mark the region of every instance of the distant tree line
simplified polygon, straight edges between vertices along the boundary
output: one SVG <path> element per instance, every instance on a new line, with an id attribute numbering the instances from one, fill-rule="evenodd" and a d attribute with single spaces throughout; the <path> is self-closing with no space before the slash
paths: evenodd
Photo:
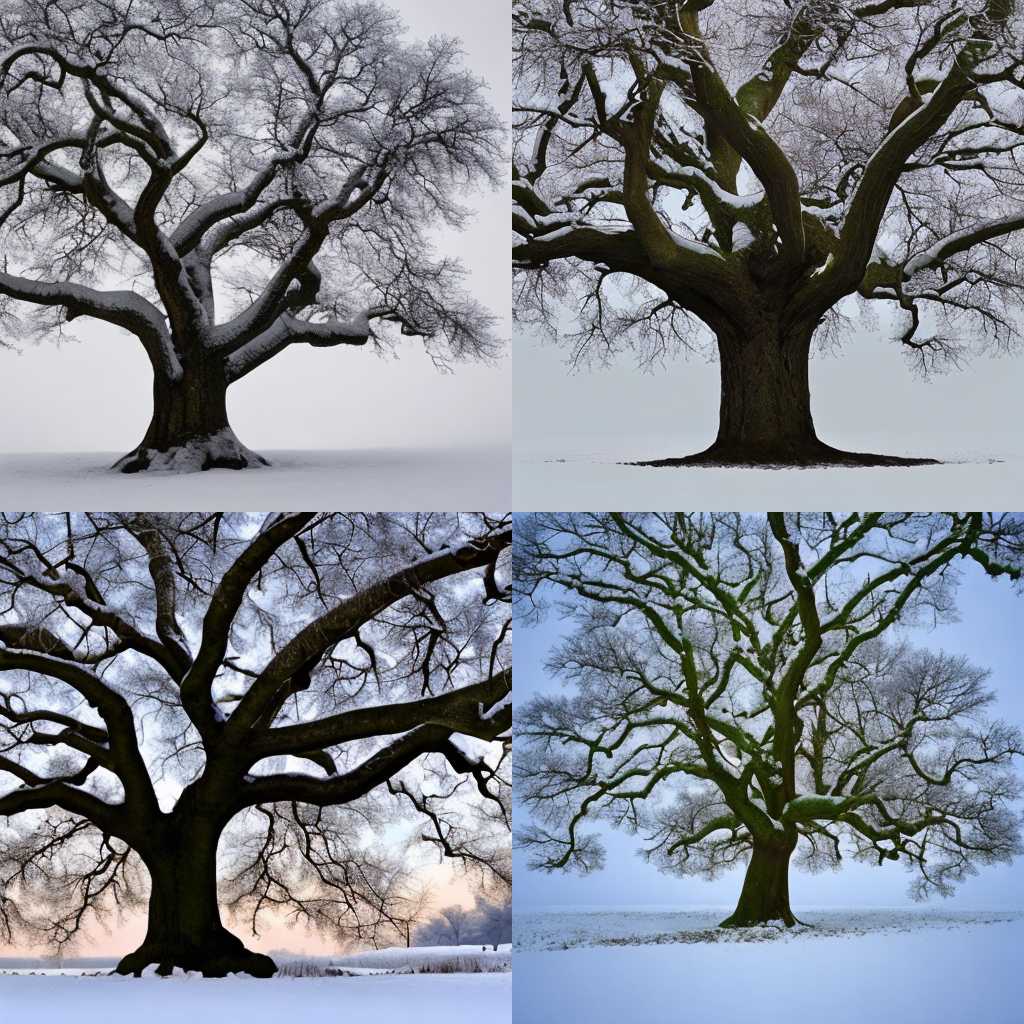
<path id="1" fill-rule="evenodd" d="M 414 942 L 416 946 L 467 945 L 490 946 L 496 950 L 499 944 L 512 942 L 512 912 L 511 893 L 495 901 L 479 895 L 474 907 L 470 909 L 457 905 L 443 908 L 415 932 Z"/>

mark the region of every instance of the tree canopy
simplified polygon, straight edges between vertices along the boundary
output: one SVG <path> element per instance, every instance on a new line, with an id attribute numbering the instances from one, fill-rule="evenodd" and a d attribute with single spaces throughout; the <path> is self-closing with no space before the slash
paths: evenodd
<path id="1" fill-rule="evenodd" d="M 593 871 L 604 863 L 599 838 L 585 830 L 588 821 L 603 821 L 641 835 L 646 856 L 667 871 L 711 877 L 748 859 L 745 887 L 730 925 L 794 919 L 788 899 L 788 862 L 794 851 L 807 867 L 837 867 L 846 855 L 871 861 L 900 860 L 914 872 L 912 895 L 947 894 L 967 873 L 1022 852 L 1018 801 L 1023 791 L 1011 764 L 1024 750 L 1020 729 L 991 718 L 987 673 L 965 656 L 911 645 L 912 629 L 953 618 L 960 564 L 971 559 L 995 579 L 1024 580 L 1024 520 L 1015 515 L 886 513 L 832 514 L 535 514 L 517 525 L 517 586 L 524 616 L 537 615 L 552 600 L 572 625 L 546 664 L 573 691 L 567 696 L 535 696 L 517 714 L 517 781 L 534 823 L 516 834 L 540 868 Z"/>
<path id="2" fill-rule="evenodd" d="M 35 307 L 34 326 L 47 334 L 78 317 L 89 316 L 135 335 L 146 349 L 156 380 L 154 423 L 130 468 L 145 468 L 152 455 L 228 430 L 222 392 L 290 345 L 391 347 L 399 334 L 420 336 L 437 363 L 495 354 L 494 318 L 463 290 L 461 263 L 433 252 L 432 233 L 441 225 L 461 226 L 468 215 L 459 195 L 479 183 L 495 184 L 501 133 L 499 118 L 485 101 L 482 84 L 462 67 L 459 45 L 449 37 L 408 44 L 399 17 L 380 4 L 345 0 L 18 0 L 0 5 L 0 238 L 6 257 L 0 283 L 3 313 Z M 236 441 L 208 444 L 211 462 L 252 462 Z"/>
<path id="3" fill-rule="evenodd" d="M 121 971 L 180 966 L 219 975 L 233 969 L 270 974 L 274 964 L 248 951 L 220 925 L 218 900 L 256 928 L 268 913 L 364 940 L 399 926 L 413 891 L 406 840 L 475 873 L 488 884 L 510 885 L 508 787 L 503 767 L 511 721 L 510 625 L 505 560 L 512 529 L 506 518 L 467 514 L 186 514 L 69 513 L 5 515 L 0 526 L 0 821 L 0 935 L 22 931 L 59 947 L 74 941 L 91 917 L 149 906 L 149 932 L 142 947 L 122 962 Z"/>
<path id="4" fill-rule="evenodd" d="M 713 461 L 828 461 L 837 457 L 813 437 L 805 368 L 812 335 L 827 344 L 840 337 L 840 303 L 850 295 L 895 311 L 896 339 L 918 370 L 930 372 L 981 350 L 1006 351 L 1019 342 L 1024 182 L 1020 160 L 1024 145 L 1024 20 L 1013 0 L 883 0 L 865 3 L 632 0 L 518 0 L 514 5 L 516 94 L 513 187 L 513 262 L 518 271 L 517 316 L 558 331 L 568 305 L 576 328 L 568 331 L 574 358 L 604 357 L 630 346 L 648 361 L 679 350 L 716 350 L 722 366 L 722 421 Z"/>

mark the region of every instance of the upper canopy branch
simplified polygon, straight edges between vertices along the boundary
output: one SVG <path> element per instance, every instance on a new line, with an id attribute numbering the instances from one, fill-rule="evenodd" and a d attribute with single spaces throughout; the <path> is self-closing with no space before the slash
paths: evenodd
<path id="1" fill-rule="evenodd" d="M 379 271 L 403 248 L 417 254 L 423 271 L 431 248 L 429 225 L 438 219 L 457 227 L 466 219 L 456 194 L 476 181 L 496 181 L 500 131 L 478 83 L 461 68 L 457 43 L 438 37 L 419 47 L 401 41 L 402 25 L 382 6 L 338 0 L 312 5 L 293 0 L 272 4 L 230 0 L 176 11 L 173 33 L 147 32 L 134 25 L 142 12 L 156 24 L 168 17 L 156 0 L 135 0 L 129 5 L 57 0 L 52 4 L 31 3 L 5 19 L 0 36 L 0 85 L 6 97 L 0 121 L 0 185 L 11 199 L 0 203 L 0 222 L 9 256 L 32 265 L 0 283 L 0 293 L 28 303 L 47 303 L 47 294 L 21 283 L 43 268 L 42 276 L 66 278 L 76 295 L 99 271 L 131 274 L 152 304 L 157 320 L 140 320 L 128 293 L 111 293 L 116 310 L 96 302 L 68 306 L 69 316 L 98 315 L 141 336 L 161 377 L 177 380 L 190 348 L 200 344 L 225 360 L 258 338 L 263 340 L 233 358 L 233 376 L 247 372 L 289 343 L 345 343 L 316 318 L 300 330 L 279 318 L 295 314 L 295 290 L 317 257 L 332 277 L 304 295 L 313 314 L 332 312 L 339 326 L 366 308 L 398 309 L 404 333 L 445 338 L 455 355 L 484 354 L 493 347 L 488 317 L 465 315 L 470 299 L 452 287 L 456 274 L 419 274 L 418 295 L 430 293 L 431 317 L 410 314 L 422 301 L 395 302 Z M 225 293 L 242 299 L 237 308 L 218 314 Z M 269 344 L 266 333 L 290 327 Z"/>
<path id="2" fill-rule="evenodd" d="M 304 666 L 316 661 L 340 641 L 355 634 L 361 626 L 398 601 L 414 595 L 423 587 L 442 579 L 491 564 L 511 544 L 512 530 L 509 526 L 459 546 L 447 548 L 428 554 L 416 563 L 385 576 L 335 606 L 303 629 L 276 654 L 256 678 L 229 720 L 226 736 L 233 742 L 244 742 L 248 732 L 277 701 L 282 690 Z"/>
<path id="3" fill-rule="evenodd" d="M 299 755 L 355 740 L 404 732 L 420 725 L 437 725 L 462 734 L 492 741 L 511 728 L 511 705 L 500 703 L 511 691 L 512 669 L 505 669 L 488 679 L 463 686 L 442 694 L 414 701 L 358 708 L 311 722 L 271 728 L 255 739 L 251 748 L 262 757 L 284 754 Z"/>
<path id="4" fill-rule="evenodd" d="M 201 643 L 192 664 L 181 682 L 181 702 L 193 722 L 204 736 L 211 736 L 215 731 L 216 719 L 211 697 L 213 681 L 225 658 L 233 622 L 254 579 L 280 548 L 284 544 L 293 539 L 315 519 L 315 513 L 292 513 L 268 517 L 262 528 L 222 576 L 211 597 L 203 622 Z"/>
<path id="5" fill-rule="evenodd" d="M 585 322 L 576 340 L 578 354 L 599 341 L 612 351 L 633 340 L 657 354 L 676 346 L 699 348 L 690 331 L 666 323 L 669 310 L 686 309 L 720 336 L 742 335 L 770 309 L 780 317 L 782 334 L 814 328 L 842 298 L 855 292 L 898 303 L 916 318 L 923 303 L 951 321 L 966 313 L 1004 347 L 1014 332 L 1014 317 L 1003 309 L 1019 294 L 1019 258 L 1011 237 L 1021 230 L 1024 189 L 1015 160 L 1022 138 L 1016 106 L 1023 85 L 1020 17 L 1013 2 L 977 0 L 966 7 L 939 0 L 898 0 L 840 8 L 833 4 L 768 4 L 753 22 L 739 0 L 643 5 L 624 0 L 560 5 L 521 0 L 515 4 L 516 140 L 513 179 L 513 263 L 531 277 L 519 296 L 521 312 L 558 330 L 552 311 L 567 287 L 580 297 Z M 641 281 L 643 304 L 636 315 L 609 312 L 613 300 L 600 294 L 606 277 L 622 273 Z M 911 330 L 901 340 L 925 365 L 964 350 L 962 343 L 915 339 Z M 903 266 L 908 277 L 927 268 L 943 279 L 935 286 L 904 288 Z M 974 211 L 996 207 L 983 223 L 972 223 Z M 736 25 L 749 29 L 739 45 Z M 724 294 L 743 299 L 722 304 Z"/>
<path id="6" fill-rule="evenodd" d="M 297 774 L 247 777 L 238 794 L 237 805 L 241 807 L 267 802 L 295 801 L 318 806 L 351 802 L 383 784 L 418 758 L 429 753 L 444 753 L 451 732 L 443 726 L 422 725 L 412 730 L 383 748 L 352 769 L 340 775 L 325 779 Z"/>

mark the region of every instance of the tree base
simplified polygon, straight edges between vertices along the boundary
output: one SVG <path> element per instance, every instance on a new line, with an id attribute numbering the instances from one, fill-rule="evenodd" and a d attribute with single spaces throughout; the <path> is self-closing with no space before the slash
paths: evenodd
<path id="1" fill-rule="evenodd" d="M 735 911 L 719 925 L 723 928 L 777 926 L 793 927 L 797 922 L 790 908 L 788 879 L 789 861 L 796 844 L 796 835 L 790 835 L 782 841 L 771 844 L 755 843 L 752 848 L 741 893 Z"/>
<path id="2" fill-rule="evenodd" d="M 157 976 L 170 976 L 176 969 L 199 973 L 208 978 L 221 978 L 233 973 L 244 974 L 260 978 L 269 978 L 276 974 L 278 967 L 269 956 L 248 950 L 238 938 L 225 931 L 217 942 L 200 948 L 178 944 L 145 942 L 139 949 L 123 958 L 114 970 L 116 974 L 140 977 L 147 968 L 155 965 Z"/>
<path id="3" fill-rule="evenodd" d="M 738 908 L 735 912 L 718 925 L 722 928 L 734 928 L 776 926 L 780 924 L 788 928 L 792 927 L 799 923 L 788 907 L 775 912 L 749 913 Z"/>
<path id="4" fill-rule="evenodd" d="M 271 465 L 266 459 L 243 446 L 228 426 L 212 435 L 191 438 L 161 447 L 148 447 L 145 441 L 137 449 L 116 462 L 112 468 L 121 473 L 152 472 L 186 473 L 216 469 L 228 469 L 237 470 Z"/>
<path id="5" fill-rule="evenodd" d="M 763 446 L 716 442 L 703 451 L 689 456 L 632 462 L 626 465 L 665 468 L 694 466 L 703 467 L 808 468 L 838 466 L 847 467 L 939 465 L 940 461 L 932 458 L 907 457 L 847 451 L 834 448 L 816 439 L 805 442 Z"/>

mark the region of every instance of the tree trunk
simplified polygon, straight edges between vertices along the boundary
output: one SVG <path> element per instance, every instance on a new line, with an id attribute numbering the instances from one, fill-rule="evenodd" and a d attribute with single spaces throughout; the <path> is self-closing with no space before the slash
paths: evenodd
<path id="1" fill-rule="evenodd" d="M 788 927 L 795 924 L 796 920 L 790 908 L 788 878 L 789 862 L 795 844 L 786 840 L 775 845 L 754 844 L 737 907 L 731 916 L 721 922 L 721 927 L 745 927 L 782 922 Z"/>
<path id="2" fill-rule="evenodd" d="M 838 450 L 819 440 L 813 421 L 809 383 L 809 356 L 814 327 L 783 328 L 772 317 L 746 330 L 723 330 L 718 336 L 721 383 L 720 418 L 717 440 L 707 449 L 695 455 L 637 463 L 652 466 L 715 465 L 792 466 L 829 465 L 909 465 L 935 462 L 929 459 L 904 458 Z"/>
<path id="3" fill-rule="evenodd" d="M 247 950 L 241 941 L 222 926 L 217 896 L 216 855 L 219 834 L 208 828 L 188 829 L 172 826 L 167 829 L 160 842 L 145 857 L 151 880 L 147 934 L 139 949 L 123 958 L 115 970 L 121 974 L 139 976 L 146 967 L 155 964 L 159 975 L 170 975 L 175 968 L 202 973 L 206 977 L 223 977 L 230 973 L 244 973 L 260 977 L 271 977 L 278 970 L 272 958 Z"/>
<path id="4" fill-rule="evenodd" d="M 152 419 L 143 440 L 135 450 L 117 462 L 113 468 L 126 473 L 153 470 L 184 472 L 217 468 L 238 469 L 267 465 L 267 461 L 241 444 L 229 425 L 226 404 L 227 382 L 221 361 L 197 360 L 188 366 L 180 380 L 172 381 L 158 374 L 154 379 Z"/>

